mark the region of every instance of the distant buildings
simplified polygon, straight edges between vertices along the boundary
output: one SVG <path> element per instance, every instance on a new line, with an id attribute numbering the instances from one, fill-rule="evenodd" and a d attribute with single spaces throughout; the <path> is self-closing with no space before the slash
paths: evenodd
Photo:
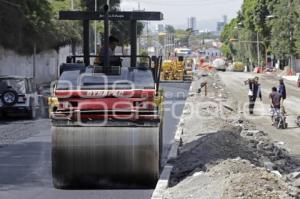
<path id="1" fill-rule="evenodd" d="M 163 24 L 158 24 L 156 30 L 158 31 L 156 32 L 162 33 L 160 32 L 165 32 L 165 25 Z"/>
<path id="2" fill-rule="evenodd" d="M 223 16 L 223 21 L 221 21 L 217 22 L 217 35 L 220 35 L 223 30 L 225 26 L 226 24 L 227 26 L 227 19 L 228 19 L 226 15 Z"/>
<path id="3" fill-rule="evenodd" d="M 210 47 L 210 48 L 199 50 L 198 51 L 199 55 L 210 59 L 213 58 L 215 58 L 223 56 L 222 51 L 221 53 L 220 49 L 214 47 Z"/>
<path id="4" fill-rule="evenodd" d="M 196 31 L 197 29 L 197 24 L 196 17 L 189 17 L 188 20 L 188 24 L 187 28 L 193 30 L 191 31 Z"/>

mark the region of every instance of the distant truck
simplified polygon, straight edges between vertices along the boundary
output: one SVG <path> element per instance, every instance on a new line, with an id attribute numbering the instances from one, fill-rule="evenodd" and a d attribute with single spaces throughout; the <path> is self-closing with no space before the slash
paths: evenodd
<path id="1" fill-rule="evenodd" d="M 226 63 L 224 59 L 218 58 L 219 59 L 215 59 L 212 64 L 215 69 L 219 71 L 226 71 Z"/>
<path id="2" fill-rule="evenodd" d="M 188 48 L 177 48 L 173 51 L 175 52 L 175 56 L 180 57 L 180 56 L 185 57 L 186 57 L 192 54 L 192 50 Z"/>

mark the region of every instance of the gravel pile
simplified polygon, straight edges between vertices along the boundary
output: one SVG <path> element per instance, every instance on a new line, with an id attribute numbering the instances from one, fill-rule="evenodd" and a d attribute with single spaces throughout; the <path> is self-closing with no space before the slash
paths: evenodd
<path id="1" fill-rule="evenodd" d="M 264 168 L 258 168 L 251 164 L 247 161 L 233 161 L 229 160 L 223 162 L 219 165 L 214 168 L 213 172 L 219 174 L 217 173 L 222 173 L 223 176 L 226 171 L 229 179 L 229 182 L 223 194 L 222 198 L 226 199 L 239 198 L 257 198 L 272 199 L 276 199 L 283 198 L 281 199 L 295 198 L 297 193 L 293 191 L 291 187 L 275 174 L 267 172 Z M 226 179 L 226 173 L 225 176 Z"/>
<path id="2" fill-rule="evenodd" d="M 187 178 L 175 187 L 168 190 L 163 197 L 166 199 L 181 199 L 185 198 L 200 199 L 218 199 L 251 198 L 255 199 L 259 198 L 268 199 L 283 199 L 296 198 L 296 194 L 292 188 L 275 174 L 267 172 L 264 168 L 258 168 L 248 161 L 238 158 L 236 159 L 229 159 L 222 162 L 204 172 L 196 172 Z"/>

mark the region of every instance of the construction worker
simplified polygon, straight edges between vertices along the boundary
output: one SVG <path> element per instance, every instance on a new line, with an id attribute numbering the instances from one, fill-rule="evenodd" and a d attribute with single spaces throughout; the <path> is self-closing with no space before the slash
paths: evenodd
<path id="1" fill-rule="evenodd" d="M 287 92 L 286 94 L 286 89 L 283 78 L 282 77 L 279 81 L 278 92 L 281 96 L 282 100 L 282 112 L 285 113 L 285 109 L 283 105 L 283 103 L 286 98 Z"/>
<path id="2" fill-rule="evenodd" d="M 283 99 L 286 99 L 286 89 L 283 78 L 282 77 L 279 81 L 278 91 L 281 95 Z"/>
<path id="3" fill-rule="evenodd" d="M 249 80 L 249 90 L 248 94 L 249 100 L 249 114 L 252 115 L 253 115 L 254 108 L 255 104 L 257 98 L 259 97 L 262 102 L 262 100 L 261 87 L 259 83 L 259 79 L 260 78 L 256 77 L 252 80 Z"/>
<path id="4" fill-rule="evenodd" d="M 283 78 L 282 77 L 279 81 L 278 91 L 281 95 L 283 101 L 284 100 L 286 99 L 286 89 Z"/>
<path id="5" fill-rule="evenodd" d="M 114 55 L 115 48 L 116 48 L 119 41 L 116 37 L 112 36 L 110 36 L 109 39 L 108 54 L 110 58 L 110 65 L 113 66 L 121 66 L 121 59 L 118 57 L 113 57 Z M 105 54 L 105 50 L 104 45 L 100 50 L 99 56 L 96 57 L 95 64 L 100 65 L 104 65 L 104 62 L 103 62 Z"/>

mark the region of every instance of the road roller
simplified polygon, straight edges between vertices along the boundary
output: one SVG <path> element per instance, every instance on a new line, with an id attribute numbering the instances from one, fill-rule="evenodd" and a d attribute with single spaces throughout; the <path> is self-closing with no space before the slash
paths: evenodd
<path id="1" fill-rule="evenodd" d="M 158 12 L 109 12 L 107 7 L 98 12 L 74 11 L 61 11 L 60 20 L 83 20 L 83 55 L 67 57 L 67 63 L 61 65 L 58 80 L 54 87 L 53 98 L 56 103 L 51 112 L 52 130 L 52 168 L 53 184 L 55 188 L 66 189 L 73 188 L 116 187 L 141 186 L 154 187 L 159 177 L 161 165 L 162 143 L 163 110 L 162 106 L 163 98 L 162 92 L 159 88 L 159 73 L 162 61 L 160 57 L 143 57 L 149 60 L 149 65 L 140 66 L 138 62 L 137 49 L 137 20 L 162 20 L 162 14 Z M 108 51 L 109 25 L 108 20 L 130 20 L 131 55 L 126 57 L 130 60 L 130 66 L 112 65 Z M 103 65 L 91 65 L 90 62 L 92 57 L 89 52 L 89 20 L 104 20 L 104 46 L 105 52 Z M 83 57 L 83 63 L 77 60 Z"/>

